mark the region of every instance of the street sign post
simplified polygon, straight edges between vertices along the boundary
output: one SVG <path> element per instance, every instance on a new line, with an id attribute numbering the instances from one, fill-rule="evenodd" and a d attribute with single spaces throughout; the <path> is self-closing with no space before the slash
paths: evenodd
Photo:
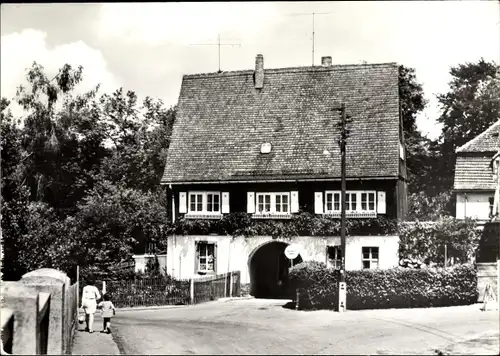
<path id="1" fill-rule="evenodd" d="M 286 257 L 291 260 L 292 268 L 293 266 L 293 260 L 299 256 L 300 250 L 298 246 L 296 245 L 288 245 L 285 249 L 285 251 L 284 252 Z"/>

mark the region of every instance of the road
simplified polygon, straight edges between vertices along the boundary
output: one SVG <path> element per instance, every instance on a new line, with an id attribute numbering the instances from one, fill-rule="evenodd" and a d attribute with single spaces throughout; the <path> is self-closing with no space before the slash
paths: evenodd
<path id="1" fill-rule="evenodd" d="M 285 300 L 244 299 L 240 300 L 218 301 L 181 308 L 146 310 L 118 311 L 113 323 L 113 337 L 122 354 L 318 354 L 435 354 L 438 349 L 444 353 L 465 354 L 499 354 L 499 311 L 480 311 L 478 305 L 444 308 L 349 311 L 342 313 L 327 311 L 297 311 L 284 308 Z"/>

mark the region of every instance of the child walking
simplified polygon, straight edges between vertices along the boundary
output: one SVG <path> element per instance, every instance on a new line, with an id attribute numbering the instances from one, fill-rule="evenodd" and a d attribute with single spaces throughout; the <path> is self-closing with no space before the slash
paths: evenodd
<path id="1" fill-rule="evenodd" d="M 99 303 L 98 307 L 101 309 L 101 314 L 103 318 L 103 329 L 100 333 L 111 333 L 110 326 L 111 326 L 111 322 L 110 321 L 113 316 L 115 316 L 115 308 L 108 294 L 104 294 L 103 297 L 103 301 Z"/>

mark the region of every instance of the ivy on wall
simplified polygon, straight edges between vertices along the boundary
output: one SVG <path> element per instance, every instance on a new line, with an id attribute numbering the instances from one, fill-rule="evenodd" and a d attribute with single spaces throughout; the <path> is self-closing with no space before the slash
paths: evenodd
<path id="1" fill-rule="evenodd" d="M 269 235 L 275 238 L 290 238 L 296 236 L 336 236 L 340 235 L 340 219 L 315 215 L 307 212 L 302 212 L 293 215 L 291 219 L 281 220 L 260 220 L 252 219 L 251 214 L 243 213 L 232 213 L 225 215 L 221 220 L 210 220 L 180 219 L 168 226 L 168 234 L 185 235 L 203 235 L 212 234 L 249 237 L 260 235 Z M 346 235 L 376 235 L 397 234 L 397 221 L 394 219 L 388 219 L 384 217 L 368 218 L 346 219 Z"/>

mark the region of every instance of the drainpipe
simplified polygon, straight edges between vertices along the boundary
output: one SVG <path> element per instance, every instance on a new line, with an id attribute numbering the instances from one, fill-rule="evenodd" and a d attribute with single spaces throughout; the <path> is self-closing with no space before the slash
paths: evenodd
<path id="1" fill-rule="evenodd" d="M 169 188 L 170 189 L 172 196 L 172 223 L 176 222 L 175 221 L 175 197 L 174 192 L 172 188 L 172 186 L 170 183 Z"/>

